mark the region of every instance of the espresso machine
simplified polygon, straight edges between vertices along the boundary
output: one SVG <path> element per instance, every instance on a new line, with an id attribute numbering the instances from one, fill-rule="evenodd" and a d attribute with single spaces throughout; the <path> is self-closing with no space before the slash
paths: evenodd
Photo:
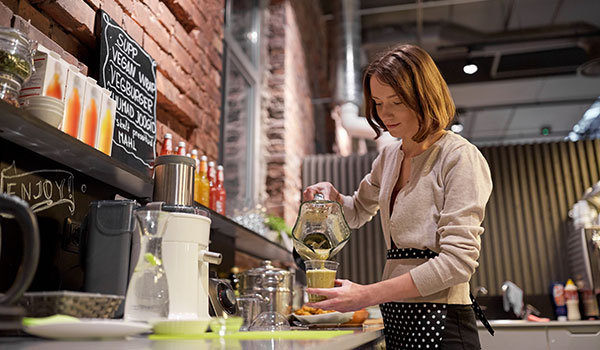
<path id="1" fill-rule="evenodd" d="M 153 202 L 146 207 L 157 209 L 165 213 L 162 220 L 166 220 L 162 242 L 162 258 L 167 277 L 169 300 L 169 307 L 168 318 L 174 320 L 200 320 L 209 318 L 209 264 L 220 264 L 222 257 L 220 253 L 211 252 L 208 250 L 211 222 L 208 211 L 193 207 L 195 160 L 189 157 L 174 155 L 156 157 L 154 172 L 154 185 Z"/>

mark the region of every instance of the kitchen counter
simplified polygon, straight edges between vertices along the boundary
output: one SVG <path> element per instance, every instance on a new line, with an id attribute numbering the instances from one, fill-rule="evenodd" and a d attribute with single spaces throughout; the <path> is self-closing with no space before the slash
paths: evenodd
<path id="1" fill-rule="evenodd" d="M 492 337 L 479 321 L 477 321 L 482 348 L 488 350 L 504 349 L 519 350 L 543 349 L 554 350 L 585 350 L 589 349 L 600 350 L 600 321 L 566 321 L 532 322 L 524 320 L 493 320 L 489 322 L 495 330 L 495 335 Z"/>
<path id="2" fill-rule="evenodd" d="M 219 350 L 223 349 L 232 350 L 308 350 L 313 349 L 317 350 L 329 349 L 333 350 L 356 349 L 376 349 L 383 348 L 377 344 L 383 343 L 383 330 L 373 330 L 365 331 L 354 328 L 354 333 L 339 336 L 329 339 L 301 340 L 282 340 L 274 338 L 267 340 L 241 340 L 218 338 L 220 339 L 160 340 L 151 340 L 146 337 L 133 337 L 121 340 L 69 341 L 48 340 L 30 337 L 12 338 L 0 338 L 0 347 L 4 350 L 35 350 L 39 349 L 48 350 L 116 350 L 120 349 L 137 350 L 169 350 L 173 349 L 182 350 Z"/>

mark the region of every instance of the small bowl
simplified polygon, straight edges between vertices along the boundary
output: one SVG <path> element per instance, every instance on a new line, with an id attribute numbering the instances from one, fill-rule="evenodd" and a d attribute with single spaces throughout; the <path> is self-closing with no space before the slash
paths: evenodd
<path id="1" fill-rule="evenodd" d="M 205 333 L 207 331 L 209 324 L 211 320 L 208 319 L 204 320 L 165 320 L 159 321 L 153 324 L 153 330 L 155 334 L 174 335 L 192 335 Z"/>
<path id="2" fill-rule="evenodd" d="M 59 112 L 58 110 L 54 109 L 39 107 L 24 107 L 23 110 L 35 117 L 51 125 L 56 128 L 60 125 L 63 119 L 63 113 Z"/>
<path id="3" fill-rule="evenodd" d="M 211 319 L 210 324 L 211 331 L 215 333 L 224 334 L 228 334 L 238 332 L 243 324 L 243 317 L 234 316 L 226 318 L 215 318 Z"/>

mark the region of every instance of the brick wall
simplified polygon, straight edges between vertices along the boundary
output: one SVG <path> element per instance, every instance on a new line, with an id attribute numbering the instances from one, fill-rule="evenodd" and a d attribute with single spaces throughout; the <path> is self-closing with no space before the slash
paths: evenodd
<path id="1" fill-rule="evenodd" d="M 6 0 L 0 0 L 0 26 L 12 25 L 28 32 L 30 37 L 62 55 L 70 63 L 80 65 L 86 73 L 88 66 L 92 66 L 97 58 L 96 39 L 94 35 L 95 12 L 102 8 L 133 37 L 158 62 L 157 75 L 157 114 L 158 126 L 157 130 L 158 150 L 165 132 L 172 132 L 175 143 L 184 139 L 188 144 L 188 149 L 196 148 L 211 159 L 217 159 L 220 134 L 221 77 L 223 45 L 224 0 Z"/>
<path id="2" fill-rule="evenodd" d="M 283 217 L 288 224 L 292 225 L 296 218 L 301 198 L 301 164 L 304 156 L 315 153 L 315 118 L 319 118 L 311 99 L 329 96 L 327 78 L 327 53 L 323 49 L 326 45 L 325 27 L 321 20 L 320 8 L 317 0 L 295 1 L 272 0 L 269 6 L 269 17 L 264 36 L 267 41 L 265 78 L 268 97 L 263 99 L 262 109 L 266 134 L 266 192 L 268 196 L 266 206 L 269 212 Z"/>

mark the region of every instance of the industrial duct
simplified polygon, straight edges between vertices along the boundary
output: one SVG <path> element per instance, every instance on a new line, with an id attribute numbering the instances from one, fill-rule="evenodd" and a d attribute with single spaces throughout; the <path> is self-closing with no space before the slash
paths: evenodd
<path id="1" fill-rule="evenodd" d="M 337 0 L 334 12 L 335 20 L 335 32 L 338 39 L 337 52 L 335 101 L 340 107 L 341 124 L 350 136 L 365 139 L 373 139 L 376 135 L 365 118 L 359 116 L 359 107 L 362 102 L 361 85 L 360 54 L 360 37 L 361 33 L 360 24 L 360 0 Z M 395 139 L 386 132 L 377 141 L 379 150 L 386 144 Z"/>

